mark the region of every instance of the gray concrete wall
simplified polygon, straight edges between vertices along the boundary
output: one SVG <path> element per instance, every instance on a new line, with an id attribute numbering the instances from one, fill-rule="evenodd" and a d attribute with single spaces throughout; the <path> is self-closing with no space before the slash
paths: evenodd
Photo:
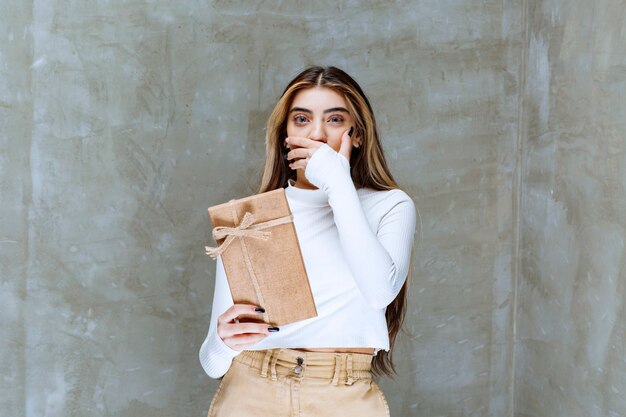
<path id="1" fill-rule="evenodd" d="M 528 2 L 527 33 L 525 45 L 526 75 L 523 111 L 524 153 L 522 168 L 522 209 L 520 213 L 520 258 L 521 268 L 518 297 L 515 402 L 517 417 L 556 416 L 615 417 L 626 415 L 626 338 L 624 297 L 626 293 L 626 260 L 624 246 L 626 234 L 626 37 L 626 2 L 614 0 L 592 1 L 550 1 Z"/>
<path id="2" fill-rule="evenodd" d="M 33 0 L 2 5 L 0 43 L 0 315 L 0 406 L 6 416 L 205 416 L 217 383 L 203 373 L 196 354 L 207 331 L 215 263 L 204 254 L 204 244 L 211 242 L 206 206 L 254 192 L 264 156 L 263 134 L 266 117 L 286 82 L 304 66 L 315 63 L 344 67 L 361 83 L 374 105 L 391 168 L 402 188 L 414 197 L 422 218 L 422 237 L 414 261 L 407 325 L 409 333 L 400 335 L 395 356 L 400 376 L 380 381 L 394 416 L 550 416 L 625 415 L 623 308 L 624 156 L 624 44 L 624 2 L 557 2 L 427 0 L 390 2 L 150 2 Z"/>
<path id="3" fill-rule="evenodd" d="M 25 1 L 14 5 L 9 15 L 1 17 L 0 64 L 0 323 L 0 410 L 8 416 L 24 416 L 26 398 L 25 379 L 27 353 L 25 349 L 26 339 L 26 300 L 28 276 L 26 264 L 29 226 L 28 222 L 31 191 L 29 157 L 33 124 L 32 119 L 31 73 L 28 69 L 32 62 L 32 32 L 28 29 L 32 19 L 32 5 Z"/>

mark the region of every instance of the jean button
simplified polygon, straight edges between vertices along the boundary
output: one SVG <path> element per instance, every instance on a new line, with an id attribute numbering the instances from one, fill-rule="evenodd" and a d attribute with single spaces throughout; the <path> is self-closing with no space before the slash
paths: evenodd
<path id="1" fill-rule="evenodd" d="M 302 357 L 297 357 L 297 364 L 294 368 L 294 372 L 298 374 L 300 374 L 302 371 L 302 367 L 301 365 L 303 364 L 304 360 Z"/>

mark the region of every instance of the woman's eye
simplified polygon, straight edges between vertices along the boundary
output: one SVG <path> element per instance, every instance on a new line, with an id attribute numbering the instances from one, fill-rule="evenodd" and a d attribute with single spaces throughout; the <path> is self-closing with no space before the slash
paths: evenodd
<path id="1" fill-rule="evenodd" d="M 339 116 L 333 116 L 328 120 L 333 123 L 339 123 L 343 122 L 343 118 Z"/>
<path id="2" fill-rule="evenodd" d="M 296 116 L 294 119 L 295 122 L 298 123 L 306 123 L 307 120 L 306 117 L 302 116 Z"/>

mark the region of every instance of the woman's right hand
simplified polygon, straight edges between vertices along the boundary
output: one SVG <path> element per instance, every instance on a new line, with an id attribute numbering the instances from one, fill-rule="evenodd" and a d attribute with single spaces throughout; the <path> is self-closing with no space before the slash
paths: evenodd
<path id="1" fill-rule="evenodd" d="M 217 318 L 217 334 L 223 340 L 226 345 L 235 350 L 243 350 L 255 343 L 263 339 L 272 331 L 278 331 L 277 327 L 268 326 L 268 323 L 255 323 L 251 322 L 239 323 L 237 319 L 240 314 L 263 314 L 254 310 L 259 306 L 248 304 L 234 304 Z"/>

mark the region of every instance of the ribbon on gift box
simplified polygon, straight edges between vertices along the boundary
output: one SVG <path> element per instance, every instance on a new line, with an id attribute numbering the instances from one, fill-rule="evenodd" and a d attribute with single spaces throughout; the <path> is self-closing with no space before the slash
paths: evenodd
<path id="1" fill-rule="evenodd" d="M 234 220 L 235 227 L 221 226 L 215 227 L 212 232 L 213 237 L 216 241 L 225 237 L 227 237 L 223 243 L 215 247 L 205 246 L 206 254 L 215 259 L 238 237 L 242 248 L 242 251 L 248 272 L 254 287 L 255 293 L 261 306 L 265 305 L 264 299 L 260 289 L 256 275 L 253 268 L 247 248 L 245 244 L 244 237 L 251 237 L 266 240 L 270 237 L 271 232 L 261 230 L 286 223 L 293 222 L 293 215 L 291 214 L 261 223 L 254 224 L 255 218 L 252 213 L 246 211 L 241 222 L 237 226 L 237 214 L 234 203 L 236 199 L 231 199 L 228 203 L 231 208 L 231 212 Z M 265 321 L 269 322 L 270 320 L 268 313 L 264 313 Z"/>
<path id="2" fill-rule="evenodd" d="M 222 244 L 215 247 L 205 246 L 206 254 L 215 259 L 234 241 L 235 236 L 244 237 L 252 237 L 259 238 L 266 241 L 272 233 L 268 231 L 261 231 L 263 229 L 282 224 L 293 222 L 293 214 L 253 225 L 255 219 L 253 213 L 246 212 L 240 224 L 235 227 L 222 226 L 218 226 L 214 228 L 212 233 L 213 237 L 216 241 L 225 237 L 227 238 Z"/>

